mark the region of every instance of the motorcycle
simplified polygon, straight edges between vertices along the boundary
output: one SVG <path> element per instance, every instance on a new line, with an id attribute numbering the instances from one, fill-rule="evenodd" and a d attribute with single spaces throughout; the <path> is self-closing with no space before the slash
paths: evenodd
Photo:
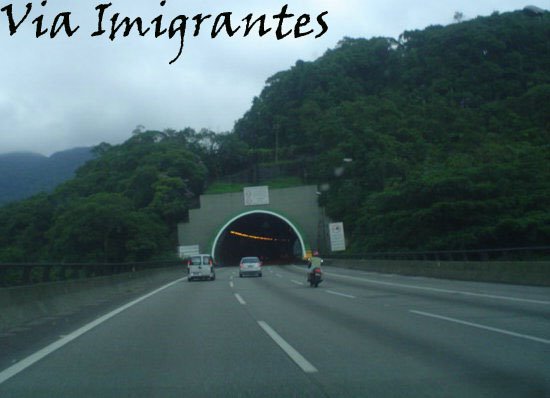
<path id="1" fill-rule="evenodd" d="M 308 281 L 310 285 L 310 287 L 318 287 L 319 283 L 323 281 L 321 268 L 314 268 L 308 275 Z"/>

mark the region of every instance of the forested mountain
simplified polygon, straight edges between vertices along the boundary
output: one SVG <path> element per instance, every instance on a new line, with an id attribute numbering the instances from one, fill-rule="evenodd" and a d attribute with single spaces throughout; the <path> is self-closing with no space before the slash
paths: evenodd
<path id="1" fill-rule="evenodd" d="M 176 224 L 186 217 L 189 208 L 211 180 L 262 162 L 306 159 L 308 182 L 317 182 L 322 190 L 320 200 L 333 220 L 344 221 L 350 252 L 442 249 L 466 249 L 547 245 L 550 240 L 550 45 L 550 13 L 535 17 L 518 12 L 482 17 L 444 27 L 434 26 L 421 31 L 404 32 L 399 38 L 345 39 L 314 62 L 298 61 L 294 67 L 271 76 L 250 109 L 227 135 L 204 130 L 137 131 L 122 145 L 101 144 L 93 150 L 96 157 L 78 170 L 75 178 L 59 186 L 52 194 L 44 194 L 0 208 L 0 261 L 121 261 L 146 260 L 176 251 Z"/>
<path id="2" fill-rule="evenodd" d="M 0 154 L 0 205 L 8 202 L 22 199 L 41 192 L 50 192 L 59 184 L 73 177 L 76 169 L 88 160 L 92 158 L 91 148 L 74 148 L 72 149 L 58 152 L 53 154 L 49 157 L 39 154 L 33 153 L 12 153 Z"/>
<path id="3" fill-rule="evenodd" d="M 52 194 L 41 194 L 20 202 L 12 203 L 0 208 L 0 262 L 14 262 L 23 261 L 110 262 L 133 261 L 174 256 L 177 243 L 176 224 L 187 217 L 187 211 L 204 187 L 209 178 L 218 175 L 223 166 L 228 171 L 240 167 L 241 143 L 235 144 L 232 135 L 218 135 L 206 130 L 195 132 L 192 128 L 179 131 L 136 131 L 131 138 L 121 145 L 100 144 L 93 149 L 94 158 L 78 169 L 74 178 L 58 186 Z"/>
<path id="4" fill-rule="evenodd" d="M 299 62 L 291 69 L 272 76 L 252 107 L 235 126 L 235 133 L 252 148 L 269 148 L 291 157 L 316 155 L 319 159 L 311 173 L 330 186 L 322 198 L 332 219 L 344 221 L 353 251 L 449 249 L 524 246 L 550 243 L 550 13 L 535 18 L 522 12 L 493 15 L 447 26 L 433 26 L 421 31 L 405 31 L 399 38 L 343 39 L 338 46 L 314 62 Z M 344 157 L 354 161 L 343 164 Z"/>

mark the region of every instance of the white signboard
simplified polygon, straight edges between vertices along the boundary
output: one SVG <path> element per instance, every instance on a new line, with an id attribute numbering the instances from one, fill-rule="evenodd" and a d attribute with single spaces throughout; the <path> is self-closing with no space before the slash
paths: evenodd
<path id="1" fill-rule="evenodd" d="M 331 251 L 342 251 L 346 250 L 344 231 L 344 227 L 342 222 L 338 222 L 334 223 L 329 223 L 329 229 L 330 239 Z"/>
<path id="2" fill-rule="evenodd" d="M 185 258 L 196 255 L 200 254 L 199 247 L 199 245 L 190 245 L 186 246 L 179 246 L 178 249 L 178 253 L 180 258 Z"/>
<path id="3" fill-rule="evenodd" d="M 255 187 L 244 187 L 244 202 L 245 206 L 261 205 L 265 205 L 269 204 L 269 193 L 268 186 L 259 186 Z"/>

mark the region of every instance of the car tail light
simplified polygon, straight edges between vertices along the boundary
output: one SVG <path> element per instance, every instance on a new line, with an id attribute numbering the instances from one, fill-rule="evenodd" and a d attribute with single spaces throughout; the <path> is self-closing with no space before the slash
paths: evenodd
<path id="1" fill-rule="evenodd" d="M 243 263 L 240 263 L 239 266 L 241 268 L 243 268 Z"/>

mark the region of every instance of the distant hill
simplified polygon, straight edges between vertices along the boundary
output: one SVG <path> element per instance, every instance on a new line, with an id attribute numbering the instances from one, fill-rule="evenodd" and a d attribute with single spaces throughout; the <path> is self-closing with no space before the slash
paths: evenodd
<path id="1" fill-rule="evenodd" d="M 74 176 L 75 170 L 93 157 L 90 147 L 81 147 L 58 152 L 53 154 L 49 157 L 39 154 L 28 152 L 19 152 L 0 154 L 0 205 L 29 197 L 40 192 L 51 192 L 56 186 Z"/>

